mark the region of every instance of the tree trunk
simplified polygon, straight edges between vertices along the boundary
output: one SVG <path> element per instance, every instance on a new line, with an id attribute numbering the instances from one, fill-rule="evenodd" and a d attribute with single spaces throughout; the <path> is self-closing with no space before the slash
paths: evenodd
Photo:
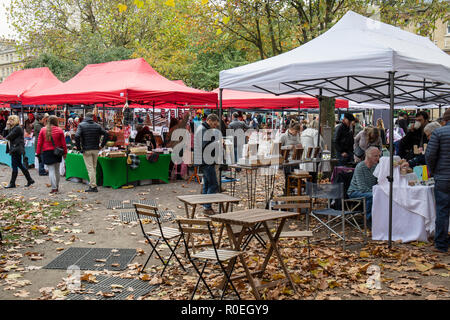
<path id="1" fill-rule="evenodd" d="M 334 147 L 332 144 L 332 138 L 334 134 L 335 120 L 335 98 L 323 97 L 320 103 L 320 108 L 321 112 L 320 115 L 321 123 L 320 123 L 322 130 L 322 136 L 324 140 L 324 144 L 327 145 L 328 150 L 332 151 L 332 154 L 334 154 Z"/>

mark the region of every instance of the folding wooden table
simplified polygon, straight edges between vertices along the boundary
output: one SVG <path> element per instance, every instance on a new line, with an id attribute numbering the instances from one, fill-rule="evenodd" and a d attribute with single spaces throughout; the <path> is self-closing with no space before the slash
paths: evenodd
<path id="1" fill-rule="evenodd" d="M 220 193 L 215 194 L 209 194 L 189 195 L 177 196 L 178 199 L 184 203 L 185 207 L 186 215 L 188 219 L 195 219 L 195 214 L 197 206 L 210 203 L 212 204 L 216 203 L 219 205 L 221 213 L 228 213 L 231 203 L 239 203 L 240 199 L 234 197 L 229 195 Z M 218 241 L 218 246 L 220 246 L 223 231 L 223 227 L 222 225 Z M 192 206 L 192 210 L 193 211 L 189 212 L 189 206 Z M 190 235 L 188 235 L 188 243 L 190 239 Z"/>
<path id="2" fill-rule="evenodd" d="M 253 209 L 249 210 L 237 211 L 224 214 L 214 215 L 210 217 L 212 221 L 219 222 L 225 224 L 230 241 L 234 250 L 242 250 L 241 246 L 245 235 L 265 232 L 271 244 L 270 248 L 268 251 L 261 269 L 255 272 L 250 272 L 246 263 L 242 255 L 240 257 L 245 273 L 246 274 L 232 277 L 232 280 L 247 278 L 253 291 L 255 298 L 261 300 L 259 289 L 271 287 L 277 285 L 281 282 L 288 282 L 296 293 L 296 289 L 291 277 L 284 263 L 278 248 L 278 241 L 286 219 L 297 216 L 298 212 L 290 212 L 276 211 L 261 209 Z M 286 279 L 279 280 L 266 284 L 260 286 L 256 286 L 253 275 L 259 275 L 261 278 L 265 271 L 269 261 L 274 252 L 284 272 Z M 267 222 L 273 220 L 277 220 L 281 219 L 274 236 L 270 231 Z M 232 225 L 242 226 L 241 231 L 235 234 L 232 229 Z M 230 265 L 234 264 L 236 258 L 230 262 Z M 231 270 L 229 266 L 227 272 L 229 273 Z M 254 228 L 259 225 L 263 227 Z"/>
<path id="3" fill-rule="evenodd" d="M 186 215 L 188 219 L 194 219 L 197 206 L 211 203 L 212 204 L 216 203 L 219 204 L 222 213 L 228 212 L 230 203 L 239 203 L 240 199 L 232 196 L 220 193 L 214 194 L 207 194 L 189 195 L 177 196 L 177 198 L 185 204 Z M 189 206 L 192 206 L 192 210 L 190 214 L 189 210 Z"/>

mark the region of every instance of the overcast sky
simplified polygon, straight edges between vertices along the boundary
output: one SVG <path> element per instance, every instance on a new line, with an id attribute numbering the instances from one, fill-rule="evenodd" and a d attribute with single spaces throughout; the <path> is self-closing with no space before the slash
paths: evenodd
<path id="1" fill-rule="evenodd" d="M 6 11 L 5 6 L 10 4 L 10 0 L 0 0 L 0 37 L 15 38 L 16 38 L 13 34 L 12 28 L 9 25 L 7 21 L 6 15 Z"/>

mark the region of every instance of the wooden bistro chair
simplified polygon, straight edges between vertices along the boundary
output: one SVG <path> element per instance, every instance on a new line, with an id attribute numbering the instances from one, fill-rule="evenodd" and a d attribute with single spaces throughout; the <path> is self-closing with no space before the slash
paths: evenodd
<path id="1" fill-rule="evenodd" d="M 164 266 L 161 275 L 162 277 L 173 256 L 176 259 L 183 270 L 186 271 L 186 270 L 181 262 L 175 252 L 181 240 L 182 236 L 181 232 L 177 228 L 163 227 L 162 224 L 162 219 L 157 207 L 144 204 L 135 203 L 134 205 L 140 226 L 144 237 L 152 248 L 152 250 L 148 258 L 140 272 L 144 270 L 151 257 L 155 253 Z M 157 222 L 158 228 L 156 228 L 147 232 L 144 228 L 141 216 L 146 216 L 152 218 Z M 157 248 L 160 242 L 164 242 L 168 247 L 171 252 L 169 259 L 166 262 L 157 250 Z M 171 240 L 175 240 L 176 244 L 172 247 L 169 242 Z"/>
<path id="2" fill-rule="evenodd" d="M 189 176 L 187 183 L 188 184 L 193 180 L 199 182 L 197 183 L 201 184 L 201 180 L 198 174 L 198 169 L 199 167 L 197 166 L 193 166 L 194 170 L 193 174 Z"/>
<path id="3" fill-rule="evenodd" d="M 307 209 L 306 218 L 306 230 L 302 230 L 282 231 L 279 238 L 282 239 L 302 239 L 306 238 L 307 242 L 308 256 L 308 262 L 311 267 L 310 250 L 310 240 L 313 236 L 313 232 L 309 230 L 309 215 L 312 209 L 312 199 L 308 196 L 283 196 L 281 197 L 274 197 L 273 200 L 278 203 L 271 208 L 277 210 L 291 210 L 293 209 L 298 211 L 300 216 L 302 209 Z"/>
<path id="4" fill-rule="evenodd" d="M 320 230 L 322 228 L 327 228 L 329 237 L 333 234 L 342 240 L 344 251 L 345 249 L 346 236 L 345 227 L 347 224 L 356 229 L 363 234 L 365 244 L 367 240 L 366 205 L 365 198 L 351 199 L 345 199 L 344 192 L 344 183 L 324 184 L 319 184 L 306 182 L 306 189 L 307 193 L 313 200 L 322 199 L 327 199 L 327 204 L 326 208 L 314 208 L 309 215 L 319 222 L 319 226 L 314 229 L 313 232 Z M 361 229 L 354 217 L 359 215 L 363 215 L 364 227 L 365 228 Z M 331 207 L 331 200 L 339 201 L 341 210 L 337 210 Z M 362 200 L 362 210 L 357 210 L 358 207 L 361 207 L 360 203 Z M 321 216 L 329 218 L 326 220 L 321 218 Z M 337 229 L 341 226 L 341 230 Z"/>
<path id="5" fill-rule="evenodd" d="M 229 283 L 239 299 L 240 299 L 240 295 L 231 280 L 231 275 L 234 269 L 234 263 L 231 265 L 229 273 L 223 263 L 228 261 L 228 263 L 236 257 L 242 255 L 241 251 L 230 250 L 226 249 L 219 249 L 214 241 L 213 226 L 211 220 L 201 219 L 177 219 L 178 224 L 183 238 L 188 258 L 197 273 L 199 277 L 191 297 L 191 300 L 193 300 L 201 280 L 214 300 L 214 295 L 203 276 L 203 275 L 208 262 L 218 264 L 225 277 L 225 285 L 221 295 L 221 300 L 223 299 L 227 290 L 228 285 Z M 204 246 L 200 252 L 195 252 L 195 246 L 189 247 L 188 243 L 187 234 L 191 236 L 190 238 L 196 240 L 201 240 L 199 235 L 209 235 L 211 243 L 210 248 L 205 249 Z M 202 269 L 200 270 L 200 266 L 196 264 L 197 261 L 204 262 Z M 235 262 L 238 259 L 234 259 Z"/>

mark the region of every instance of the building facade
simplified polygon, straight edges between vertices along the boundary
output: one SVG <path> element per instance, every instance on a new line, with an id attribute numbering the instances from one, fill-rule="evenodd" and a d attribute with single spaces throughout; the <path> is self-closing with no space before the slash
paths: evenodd
<path id="1" fill-rule="evenodd" d="M 448 54 L 450 54 L 450 22 L 443 22 L 442 20 L 438 20 L 435 24 L 435 29 L 433 33 L 431 34 L 430 38 L 434 43 L 435 45 Z M 410 32 L 415 33 L 415 29 L 418 27 L 410 25 L 406 30 Z"/>
<path id="2" fill-rule="evenodd" d="M 17 51 L 14 40 L 10 40 L 0 39 L 0 83 L 7 78 L 10 74 L 14 72 L 22 69 L 24 64 L 24 60 L 23 56 Z"/>

